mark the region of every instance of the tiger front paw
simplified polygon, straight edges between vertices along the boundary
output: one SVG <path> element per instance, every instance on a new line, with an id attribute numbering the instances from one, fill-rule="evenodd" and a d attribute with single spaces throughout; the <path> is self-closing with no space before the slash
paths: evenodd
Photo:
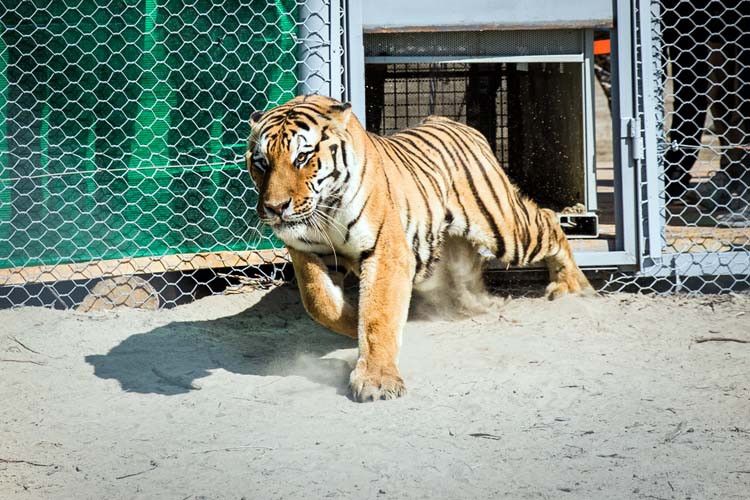
<path id="1" fill-rule="evenodd" d="M 406 388 L 402 379 L 399 374 L 398 370 L 395 366 L 387 367 L 381 367 L 377 366 L 369 367 L 366 362 L 360 360 L 350 376 L 350 389 L 354 400 L 359 402 L 376 401 L 382 399 L 387 400 L 394 399 L 406 395 Z"/>

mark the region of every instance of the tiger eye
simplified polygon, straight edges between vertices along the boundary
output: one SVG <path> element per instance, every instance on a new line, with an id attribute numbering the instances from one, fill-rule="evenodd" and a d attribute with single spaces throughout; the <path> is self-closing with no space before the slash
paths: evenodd
<path id="1" fill-rule="evenodd" d="M 302 152 L 298 154 L 297 159 L 296 161 L 299 163 L 303 162 L 307 156 L 307 153 Z"/>

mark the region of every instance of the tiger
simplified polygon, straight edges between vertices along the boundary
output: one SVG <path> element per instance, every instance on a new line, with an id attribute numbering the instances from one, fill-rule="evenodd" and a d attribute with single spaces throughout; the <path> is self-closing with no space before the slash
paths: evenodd
<path id="1" fill-rule="evenodd" d="M 337 333 L 356 339 L 359 353 L 348 380 L 352 399 L 359 402 L 399 398 L 407 392 L 397 362 L 413 291 L 452 293 L 455 284 L 481 279 L 482 264 L 493 257 L 509 265 L 523 266 L 545 261 L 551 278 L 545 294 L 552 299 L 568 293 L 591 293 L 591 284 L 576 264 L 570 246 L 554 212 L 523 196 L 505 174 L 485 137 L 476 129 L 444 117 L 430 116 L 417 125 L 384 137 L 367 131 L 353 113 L 351 104 L 320 95 L 300 96 L 264 112 L 251 113 L 246 165 L 258 192 L 257 215 L 287 247 L 304 308 L 314 321 Z M 358 300 L 348 300 L 332 270 L 335 264 L 360 280 Z"/>

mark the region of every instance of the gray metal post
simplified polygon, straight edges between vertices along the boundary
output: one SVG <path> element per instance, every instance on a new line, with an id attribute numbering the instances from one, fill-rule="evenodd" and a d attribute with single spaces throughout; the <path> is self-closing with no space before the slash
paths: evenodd
<path id="1" fill-rule="evenodd" d="M 593 29 L 585 29 L 584 34 L 584 57 L 582 77 L 584 125 L 584 153 L 585 183 L 586 187 L 584 204 L 589 211 L 596 211 L 598 207 L 596 179 L 596 153 L 594 132 L 596 127 L 595 121 L 594 84 L 595 86 L 594 67 L 593 40 L 594 36 Z"/>
<path id="2" fill-rule="evenodd" d="M 632 8 L 631 0 L 614 0 L 614 9 L 617 29 L 614 37 L 612 54 L 615 58 L 612 65 L 613 77 L 613 113 L 614 151 L 616 242 L 617 249 L 623 249 L 629 257 L 635 261 L 638 255 L 638 237 L 636 197 L 636 186 L 634 170 L 634 157 L 637 153 L 634 147 L 637 126 L 634 114 L 633 91 L 634 78 L 633 69 Z"/>
<path id="3" fill-rule="evenodd" d="M 330 30 L 331 15 L 328 4 L 325 0 L 307 0 L 300 7 L 300 18 L 301 23 L 298 36 L 297 56 L 300 63 L 298 67 L 298 79 L 300 83 L 298 91 L 299 95 L 315 93 L 329 95 L 331 91 L 330 79 L 331 73 L 330 47 L 331 49 Z"/>
<path id="4" fill-rule="evenodd" d="M 346 91 L 346 99 L 352 103 L 354 112 L 363 124 L 366 123 L 365 92 L 365 61 L 363 37 L 363 9 L 362 0 L 346 0 L 346 21 L 344 25 L 347 43 L 345 49 L 347 78 Z"/>
<path id="5" fill-rule="evenodd" d="M 658 124 L 663 118 L 657 119 L 657 113 L 663 115 L 663 105 L 659 101 L 659 90 L 661 82 L 655 80 L 659 79 L 660 49 L 658 38 L 652 37 L 653 21 L 650 2 L 641 2 L 639 10 L 641 40 L 642 76 L 644 122 L 644 145 L 645 151 L 644 158 L 647 204 L 647 211 L 643 214 L 646 218 L 648 255 L 653 259 L 659 259 L 662 253 L 663 239 L 662 231 L 666 223 L 665 214 L 662 208 L 664 204 L 664 193 L 660 186 L 664 183 L 659 177 L 658 155 L 657 150 L 660 133 Z"/>
<path id="6" fill-rule="evenodd" d="M 329 42 L 330 54 L 329 58 L 330 62 L 330 89 L 328 95 L 339 100 L 343 100 L 345 95 L 343 68 L 342 65 L 344 53 L 344 46 L 343 46 L 345 19 L 341 3 L 347 0 L 329 0 Z"/>

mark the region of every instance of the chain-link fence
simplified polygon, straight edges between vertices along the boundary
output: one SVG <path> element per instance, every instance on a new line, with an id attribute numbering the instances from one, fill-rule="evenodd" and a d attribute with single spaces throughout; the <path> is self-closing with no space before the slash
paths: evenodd
<path id="1" fill-rule="evenodd" d="M 608 285 L 613 289 L 634 289 L 663 292 L 681 291 L 711 293 L 750 288 L 750 51 L 750 0 L 714 0 L 703 2 L 691 0 L 638 0 L 633 2 L 637 111 L 642 130 L 643 159 L 638 164 L 641 225 L 641 270 L 636 274 L 617 274 Z"/>
<path id="2" fill-rule="evenodd" d="M 108 0 L 103 2 L 50 1 L 4 2 L 0 17 L 0 307 L 15 305 L 97 308 L 123 302 L 148 306 L 167 306 L 239 283 L 227 273 L 243 275 L 249 270 L 269 279 L 276 278 L 284 255 L 253 212 L 256 192 L 243 166 L 250 112 L 275 106 L 302 92 L 332 93 L 331 81 L 341 81 L 340 14 L 336 1 L 257 0 L 241 1 Z"/>
<path id="3" fill-rule="evenodd" d="M 345 3 L 334 0 L 206 1 L 141 0 L 92 2 L 44 1 L 4 2 L 0 17 L 0 307 L 29 304 L 93 310 L 123 303 L 143 307 L 167 307 L 208 294 L 283 277 L 285 254 L 255 217 L 255 192 L 242 161 L 251 110 L 270 108 L 300 93 L 317 92 L 340 97 L 347 74 L 342 51 L 347 41 Z M 606 284 L 608 290 L 720 292 L 750 287 L 750 123 L 750 0 L 623 0 L 633 31 L 621 30 L 619 44 L 631 44 L 635 110 L 640 133 L 636 158 L 638 238 L 637 271 L 615 273 Z"/>

